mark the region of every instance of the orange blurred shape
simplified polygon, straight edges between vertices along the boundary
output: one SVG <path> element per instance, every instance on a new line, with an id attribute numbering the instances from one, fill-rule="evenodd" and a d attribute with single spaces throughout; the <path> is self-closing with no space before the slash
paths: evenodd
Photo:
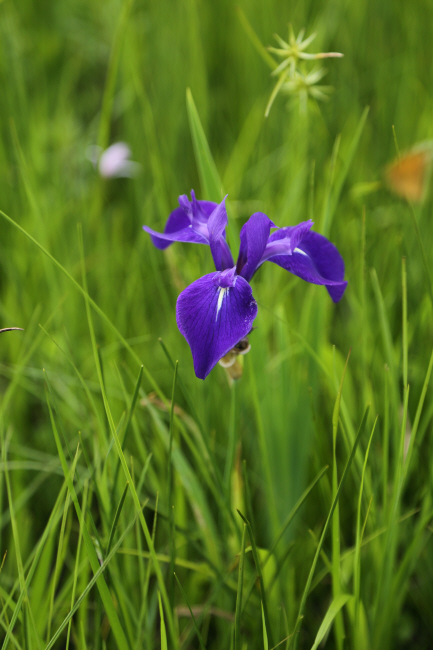
<path id="1" fill-rule="evenodd" d="M 426 193 L 432 159 L 433 143 L 429 142 L 418 146 L 391 163 L 385 170 L 385 178 L 390 189 L 397 195 L 408 200 L 415 202 L 421 202 Z"/>

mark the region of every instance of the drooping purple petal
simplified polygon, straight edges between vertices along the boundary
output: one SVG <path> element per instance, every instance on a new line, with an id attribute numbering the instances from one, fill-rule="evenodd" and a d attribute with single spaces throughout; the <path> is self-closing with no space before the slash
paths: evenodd
<path id="1" fill-rule="evenodd" d="M 242 228 L 240 234 L 240 247 L 237 265 L 237 273 L 243 277 L 249 282 L 260 264 L 262 256 L 265 250 L 270 234 L 270 229 L 276 225 L 263 213 L 258 212 L 252 215 Z"/>
<path id="2" fill-rule="evenodd" d="M 347 283 L 344 279 L 345 268 L 343 259 L 335 246 L 323 236 L 313 231 L 308 231 L 294 249 L 292 254 L 280 255 L 273 256 L 268 259 L 308 282 L 320 285 L 325 285 L 333 301 L 338 302 L 343 296 Z"/>
<path id="3" fill-rule="evenodd" d="M 216 270 L 221 271 L 234 266 L 234 262 L 232 257 L 231 252 L 225 239 L 225 230 L 228 220 L 225 204 L 225 197 L 222 202 L 218 205 L 212 213 L 209 218 L 207 226 L 209 234 L 209 241 L 211 250 Z"/>
<path id="4" fill-rule="evenodd" d="M 209 243 L 207 239 L 193 230 L 191 224 L 185 228 L 169 233 L 159 233 L 144 225 L 143 229 L 151 235 L 152 242 L 158 249 L 163 250 L 174 242 L 183 242 L 205 244 Z"/>
<path id="5" fill-rule="evenodd" d="M 195 373 L 197 377 L 204 379 L 220 359 L 226 354 L 243 338 L 249 333 L 257 313 L 257 304 L 252 295 L 251 287 L 243 277 L 236 275 L 235 268 L 212 273 L 199 279 L 187 287 L 179 296 L 176 307 L 176 315 L 178 327 L 190 346 L 193 357 Z"/>

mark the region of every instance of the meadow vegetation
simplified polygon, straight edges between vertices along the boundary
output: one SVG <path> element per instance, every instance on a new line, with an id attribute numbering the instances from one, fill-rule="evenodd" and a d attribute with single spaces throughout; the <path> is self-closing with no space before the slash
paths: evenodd
<path id="1" fill-rule="evenodd" d="M 386 164 L 418 142 L 433 140 L 433 6 L 428 0 L 387 2 L 239 0 L 164 2 L 133 0 L 45 1 L 0 1 L 0 327 L 19 326 L 26 331 L 0 333 L 0 638 L 3 649 L 73 648 L 99 650 L 328 648 L 360 650 L 426 649 L 433 646 L 432 448 L 433 228 L 431 195 L 414 205 L 390 192 L 383 181 Z M 260 308 L 241 379 L 232 386 L 220 365 L 203 381 L 195 378 L 190 349 L 175 324 L 177 294 L 199 277 L 214 270 L 208 247 L 176 244 L 163 253 L 152 246 L 143 223 L 161 231 L 170 212 L 192 187 L 199 198 L 218 201 L 228 192 L 229 240 L 235 257 L 240 227 L 253 212 L 263 211 L 280 227 L 312 218 L 315 229 L 337 245 L 346 263 L 347 290 L 341 302 L 333 304 L 324 287 L 307 284 L 275 265 L 264 265 L 251 282 Z M 327 103 L 310 98 L 305 106 L 280 92 L 266 119 L 264 115 L 275 81 L 266 45 L 276 46 L 274 32 L 286 39 L 288 23 L 318 34 L 309 52 L 343 52 L 344 58 L 317 62 L 329 70 L 322 83 L 335 87 Z M 133 178 L 102 178 L 86 156 L 89 145 L 107 146 L 126 141 L 141 171 Z"/>

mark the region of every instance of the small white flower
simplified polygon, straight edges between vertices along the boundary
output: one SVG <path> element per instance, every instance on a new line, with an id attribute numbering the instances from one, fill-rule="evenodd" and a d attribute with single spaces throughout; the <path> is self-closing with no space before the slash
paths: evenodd
<path id="1" fill-rule="evenodd" d="M 87 148 L 86 153 L 87 158 L 91 161 L 96 169 L 98 169 L 100 176 L 104 178 L 132 177 L 136 176 L 139 171 L 141 166 L 137 163 L 130 160 L 131 151 L 128 145 L 122 141 L 109 146 L 104 152 L 98 145 L 93 145 Z"/>

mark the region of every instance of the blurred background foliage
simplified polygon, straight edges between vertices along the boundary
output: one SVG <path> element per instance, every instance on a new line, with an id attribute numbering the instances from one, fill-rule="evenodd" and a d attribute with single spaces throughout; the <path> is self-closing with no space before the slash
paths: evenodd
<path id="1" fill-rule="evenodd" d="M 353 592 L 356 520 L 363 463 L 375 416 L 379 414 L 365 476 L 361 513 L 369 543 L 362 554 L 361 595 L 343 607 L 327 640 L 327 648 L 428 648 L 433 642 L 433 557 L 430 544 L 432 390 L 425 381 L 432 345 L 432 302 L 414 221 L 420 230 L 428 264 L 432 265 L 433 230 L 431 196 L 413 208 L 385 188 L 382 170 L 397 155 L 392 126 L 401 152 L 433 137 L 433 5 L 425 0 L 416 3 L 333 0 L 209 2 L 190 0 L 180 3 L 132 0 L 44 2 L 3 0 L 0 5 L 0 209 L 24 229 L 82 285 L 78 222 L 82 227 L 89 294 L 106 316 L 93 315 L 104 386 L 119 435 L 123 437 L 141 363 L 146 368 L 124 450 L 151 531 L 159 497 L 155 544 L 157 553 L 180 558 L 179 575 L 208 648 L 232 647 L 242 528 L 235 507 L 248 514 L 263 561 L 293 506 L 322 467 L 331 466 L 284 535 L 264 574 L 270 619 L 269 648 L 293 633 L 305 583 L 333 497 L 332 414 L 347 355 L 351 354 L 345 379 L 336 457 L 340 478 L 367 404 L 371 404 L 367 427 L 340 499 L 338 528 L 326 539 L 301 631 L 282 646 L 311 647 L 334 594 Z M 103 403 L 83 297 L 66 275 L 27 237 L 2 216 L 0 244 L 0 326 L 21 326 L 25 331 L 0 336 L 0 365 L 2 402 L 1 553 L 9 552 L 0 576 L 3 600 L 0 637 L 5 634 L 16 604 L 20 561 L 29 562 L 52 512 L 64 512 L 55 503 L 64 480 L 47 405 L 51 403 L 63 443 L 74 455 L 81 431 L 83 449 L 74 478 L 81 503 L 83 486 L 88 499 L 87 526 L 104 559 L 116 509 L 125 486 Z M 252 281 L 259 312 L 241 382 L 231 389 L 220 366 L 203 383 L 194 376 L 190 351 L 175 324 L 175 302 L 181 290 L 213 267 L 206 247 L 177 244 L 161 254 L 140 227 L 145 224 L 161 230 L 178 197 L 194 188 L 199 198 L 221 199 L 203 194 L 184 99 L 189 87 L 230 206 L 236 233 L 253 211 L 263 211 L 280 227 L 309 219 L 338 246 L 346 262 L 348 288 L 342 301 L 334 306 L 324 288 L 308 285 L 269 263 Z M 78 574 L 77 595 L 88 586 L 92 573 L 81 546 L 78 518 L 68 502 L 62 538 L 60 521 L 51 529 L 24 607 L 14 627 L 16 647 L 44 647 L 70 611 L 73 574 Z M 345 58 L 327 61 L 325 82 L 335 88 L 327 103 L 310 102 L 306 114 L 290 98 L 278 95 L 267 120 L 263 115 L 275 81 L 244 27 L 247 21 L 263 45 L 275 45 L 274 32 L 286 39 L 288 23 L 318 34 L 309 52 L 343 52 Z M 105 575 L 130 647 L 164 648 L 157 596 L 159 585 L 147 556 L 139 560 L 131 549 L 148 549 L 138 529 L 133 528 Z M 111 631 L 99 594 L 94 587 L 73 618 L 71 644 L 78 648 L 122 647 Z M 135 179 L 102 179 L 86 157 L 87 147 L 97 144 L 104 148 L 115 141 L 127 141 L 142 171 Z M 160 560 L 181 648 L 200 647 L 183 596 L 174 583 L 167 560 Z M 241 617 L 242 642 L 249 648 L 262 648 L 261 593 L 255 585 Z M 173 472 L 174 536 L 169 524 L 169 416 L 173 371 L 158 338 L 179 363 L 175 410 Z M 424 385 L 427 394 L 404 487 L 400 493 L 401 439 L 408 445 Z M 115 534 L 117 540 L 134 516 L 134 504 L 128 493 Z M 403 331 L 402 257 L 407 265 L 407 336 Z M 250 551 L 245 554 L 245 585 L 256 575 Z M 406 380 L 410 385 L 407 419 L 403 409 Z M 10 520 L 15 517 L 20 544 L 18 553 Z M 55 647 L 65 647 L 65 627 Z"/>

